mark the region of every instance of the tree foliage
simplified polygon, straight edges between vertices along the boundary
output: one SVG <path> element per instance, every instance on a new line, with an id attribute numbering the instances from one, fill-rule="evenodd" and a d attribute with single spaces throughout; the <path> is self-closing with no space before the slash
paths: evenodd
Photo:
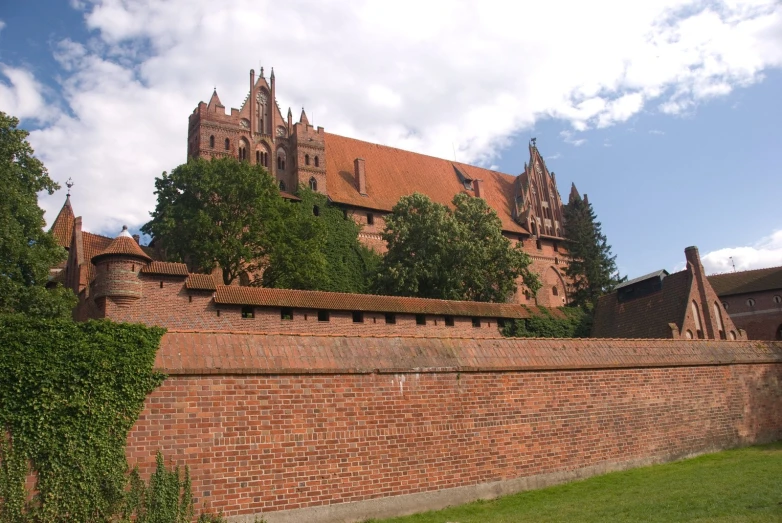
<path id="1" fill-rule="evenodd" d="M 484 200 L 460 193 L 453 198 L 453 209 L 431 201 L 427 196 L 417 193 L 401 199 L 386 218 L 386 229 L 382 236 L 388 245 L 388 251 L 381 262 L 375 280 L 375 291 L 384 294 L 470 301 L 506 301 L 516 288 L 516 279 L 521 277 L 525 285 L 535 293 L 540 285 L 538 279 L 528 268 L 531 262 L 529 256 L 502 235 L 501 223 L 495 211 L 488 206 Z"/>
<path id="2" fill-rule="evenodd" d="M 529 318 L 516 320 L 505 324 L 501 331 L 504 336 L 511 337 L 563 338 L 584 338 L 590 336 L 592 321 L 592 314 L 577 307 L 562 307 L 557 310 L 561 313 L 557 315 L 545 307 L 538 307 L 542 314 L 534 315 Z"/>
<path id="3" fill-rule="evenodd" d="M 142 231 L 153 236 L 169 260 L 186 262 L 194 270 L 208 272 L 219 266 L 223 271 L 223 283 L 228 284 L 244 274 L 249 274 L 254 281 L 261 282 L 253 276 L 276 264 L 269 277 L 279 285 L 307 287 L 325 270 L 325 262 L 318 255 L 320 238 L 317 232 L 294 220 L 296 213 L 291 203 L 282 199 L 274 179 L 261 167 L 231 158 L 210 159 L 193 159 L 156 179 L 157 207 L 151 214 L 152 220 L 142 227 Z M 290 263 L 292 252 L 297 254 L 299 263 Z"/>
<path id="4" fill-rule="evenodd" d="M 570 259 L 565 270 L 570 285 L 569 294 L 573 305 L 584 307 L 591 310 L 601 295 L 611 291 L 616 284 L 621 281 L 618 275 L 615 261 L 616 257 L 611 254 L 611 248 L 601 230 L 601 223 L 597 221 L 594 211 L 590 203 L 574 192 L 564 210 L 564 236 L 568 240 L 567 247 Z"/>
<path id="5" fill-rule="evenodd" d="M 66 255 L 65 250 L 58 246 L 51 234 L 43 231 L 45 223 L 43 210 L 38 206 L 37 193 L 46 191 L 51 194 L 60 187 L 49 177 L 44 164 L 34 156 L 34 152 L 27 140 L 28 132 L 18 128 L 19 120 L 0 111 L 0 185 L 2 189 L 0 200 L 0 313 L 23 313 L 41 317 L 69 317 L 76 299 L 71 291 L 62 287 L 50 290 L 44 289 L 49 277 L 49 269 L 63 260 Z"/>
<path id="6" fill-rule="evenodd" d="M 125 456 L 126 438 L 141 411 L 146 396 L 162 382 L 163 376 L 152 369 L 163 329 L 101 321 L 77 323 L 67 320 L 44 320 L 12 315 L 0 317 L 0 466 L 0 522 L 93 522 L 106 521 L 119 512 L 125 499 L 127 463 Z M 31 499 L 23 486 L 30 471 L 36 479 Z"/>

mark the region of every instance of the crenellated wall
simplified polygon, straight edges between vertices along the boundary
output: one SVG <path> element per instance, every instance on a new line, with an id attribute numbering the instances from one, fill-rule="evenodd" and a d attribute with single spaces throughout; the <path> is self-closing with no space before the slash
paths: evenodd
<path id="1" fill-rule="evenodd" d="M 699 453 L 782 438 L 782 344 L 772 342 L 653 340 L 538 340 L 243 334 L 171 331 L 164 336 L 156 366 L 170 377 L 147 400 L 145 409 L 129 437 L 127 451 L 131 465 L 139 464 L 146 475 L 151 471 L 157 449 L 178 464 L 189 464 L 195 496 L 236 521 L 250 521 L 249 515 L 262 513 L 270 523 L 285 521 L 356 521 L 427 509 L 542 486 L 592 474 L 673 459 Z"/>

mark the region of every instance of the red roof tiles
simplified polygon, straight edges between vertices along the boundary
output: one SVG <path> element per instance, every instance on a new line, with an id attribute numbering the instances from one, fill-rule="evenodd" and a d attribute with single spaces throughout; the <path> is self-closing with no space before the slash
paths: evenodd
<path id="1" fill-rule="evenodd" d="M 498 214 L 504 230 L 528 234 L 527 230 L 513 220 L 514 176 L 490 170 L 403 150 L 326 133 L 325 138 L 327 154 L 326 171 L 329 197 L 337 202 L 354 206 L 390 211 L 402 196 L 418 192 L 426 195 L 436 202 L 449 205 L 456 194 L 465 191 L 465 185 L 460 181 L 457 169 L 470 179 L 481 179 L 482 196 Z M 366 176 L 367 196 L 362 196 L 357 189 L 354 174 L 354 160 L 358 157 L 363 157 Z"/>
<path id="2" fill-rule="evenodd" d="M 180 263 L 157 261 L 153 261 L 141 269 L 141 273 L 178 276 L 188 276 L 189 272 L 186 264 Z"/>
<path id="3" fill-rule="evenodd" d="M 782 267 L 768 268 L 707 276 L 709 281 L 718 296 L 723 296 L 756 292 L 760 292 L 769 290 L 782 289 Z"/>
<path id="4" fill-rule="evenodd" d="M 123 229 L 123 232 L 114 239 L 109 246 L 92 258 L 93 262 L 97 259 L 107 256 L 116 255 L 134 256 L 149 261 L 153 260 L 141 248 L 135 239 L 130 236 L 126 229 Z"/>
<path id="5" fill-rule="evenodd" d="M 744 363 L 782 363 L 782 343 L 746 341 L 684 340 L 519 339 L 503 338 L 481 339 L 401 337 L 289 335 L 212 332 L 186 332 L 169 330 L 163 337 L 155 364 L 156 368 L 169 374 L 283 374 L 405 372 L 456 372 L 548 370 L 710 365 Z"/>
<path id="6" fill-rule="evenodd" d="M 70 197 L 68 195 L 62 208 L 51 226 L 50 230 L 57 244 L 66 249 L 70 248 L 72 238 L 75 216 L 70 201 Z"/>
<path id="7" fill-rule="evenodd" d="M 308 309 L 339 310 L 352 311 L 447 315 L 470 317 L 527 318 L 531 316 L 530 310 L 522 305 L 505 303 L 491 303 L 441 300 L 405 297 L 368 295 L 317 291 L 307 291 L 219 285 L 216 290 L 215 303 L 220 304 L 246 305 Z"/>
<path id="8" fill-rule="evenodd" d="M 214 291 L 217 289 L 213 276 L 209 274 L 190 274 L 185 283 L 187 289 L 198 290 Z"/>

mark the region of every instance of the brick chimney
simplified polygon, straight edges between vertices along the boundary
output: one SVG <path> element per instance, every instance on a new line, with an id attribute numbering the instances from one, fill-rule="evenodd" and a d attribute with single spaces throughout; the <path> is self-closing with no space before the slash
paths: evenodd
<path id="1" fill-rule="evenodd" d="M 480 198 L 484 198 L 483 191 L 483 180 L 477 179 L 473 179 L 472 182 L 473 189 L 476 197 Z"/>
<path id="2" fill-rule="evenodd" d="M 354 172 L 356 187 L 361 195 L 367 195 L 366 184 L 365 159 L 361 158 L 356 158 L 354 161 Z"/>

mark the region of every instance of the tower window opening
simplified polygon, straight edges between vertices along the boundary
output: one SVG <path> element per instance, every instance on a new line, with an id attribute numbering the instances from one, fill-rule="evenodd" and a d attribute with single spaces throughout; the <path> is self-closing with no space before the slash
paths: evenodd
<path id="1" fill-rule="evenodd" d="M 261 155 L 260 151 L 256 151 L 256 164 L 261 164 Z"/>
<path id="2" fill-rule="evenodd" d="M 558 288 L 557 286 L 553 286 L 552 289 L 552 293 L 554 296 L 558 296 L 559 294 Z"/>
<path id="3" fill-rule="evenodd" d="M 230 150 L 230 140 L 227 138 L 226 137 L 224 144 L 225 151 L 226 150 Z"/>
<path id="4" fill-rule="evenodd" d="M 282 191 L 286 191 L 286 185 L 284 181 L 280 180 L 279 185 L 279 190 Z"/>
<path id="5" fill-rule="evenodd" d="M 374 217 L 373 213 L 367 213 L 367 224 L 370 225 L 374 225 Z"/>
<path id="6" fill-rule="evenodd" d="M 319 158 L 320 157 L 316 156 L 314 158 L 314 165 L 315 167 L 319 167 Z"/>
<path id="7" fill-rule="evenodd" d="M 313 177 L 311 177 L 309 181 L 309 186 L 311 190 L 316 191 L 317 191 L 317 180 Z"/>
<path id="8" fill-rule="evenodd" d="M 308 154 L 305 154 L 305 165 L 308 166 L 310 165 L 310 158 Z"/>
<path id="9" fill-rule="evenodd" d="M 210 148 L 214 149 L 215 145 L 215 138 L 212 134 L 209 139 Z"/>

